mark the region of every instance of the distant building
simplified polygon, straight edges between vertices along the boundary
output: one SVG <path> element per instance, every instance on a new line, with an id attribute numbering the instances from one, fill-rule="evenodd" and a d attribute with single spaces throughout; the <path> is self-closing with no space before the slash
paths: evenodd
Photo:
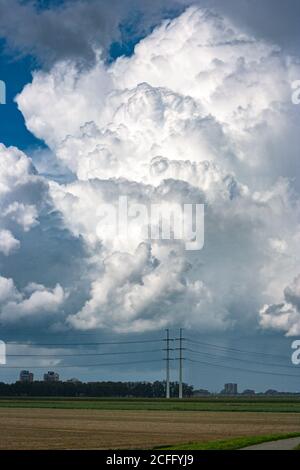
<path id="1" fill-rule="evenodd" d="M 204 389 L 193 390 L 193 395 L 191 396 L 195 397 L 208 396 L 210 395 L 210 392 L 208 390 Z"/>
<path id="2" fill-rule="evenodd" d="M 246 389 L 241 393 L 244 395 L 251 396 L 255 395 L 255 391 L 251 389 Z"/>
<path id="3" fill-rule="evenodd" d="M 27 370 L 22 370 L 20 373 L 20 382 L 33 382 L 34 376 L 35 375 L 31 372 Z"/>
<path id="4" fill-rule="evenodd" d="M 268 389 L 265 393 L 265 395 L 280 395 L 280 392 L 276 391 L 278 390 Z"/>
<path id="5" fill-rule="evenodd" d="M 236 383 L 228 383 L 224 385 L 224 388 L 222 392 L 221 393 L 225 395 L 236 395 L 238 394 L 238 390 L 237 385 Z"/>
<path id="6" fill-rule="evenodd" d="M 47 382 L 58 382 L 59 380 L 59 374 L 52 371 L 48 371 L 48 372 L 44 374 L 44 381 Z"/>
<path id="7" fill-rule="evenodd" d="M 67 382 L 68 383 L 72 383 L 77 384 L 82 382 L 78 379 L 76 378 L 70 378 L 72 379 L 68 379 Z"/>

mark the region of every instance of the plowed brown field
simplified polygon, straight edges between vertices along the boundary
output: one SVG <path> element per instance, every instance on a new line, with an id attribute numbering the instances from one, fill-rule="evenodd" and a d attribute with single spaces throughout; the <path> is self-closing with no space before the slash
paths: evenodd
<path id="1" fill-rule="evenodd" d="M 156 446 L 227 438 L 244 436 L 294 432 L 300 432 L 300 415 L 291 413 L 203 412 L 117 411 L 95 410 L 35 409 L 8 409 L 2 408 L 0 412 L 0 449 L 139 449 L 148 449 Z"/>

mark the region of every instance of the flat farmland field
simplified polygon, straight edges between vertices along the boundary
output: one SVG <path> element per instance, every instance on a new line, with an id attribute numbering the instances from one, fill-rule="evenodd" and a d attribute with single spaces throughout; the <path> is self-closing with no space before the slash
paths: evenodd
<path id="1" fill-rule="evenodd" d="M 163 399 L 127 398 L 72 398 L 56 397 L 50 398 L 28 397 L 12 398 L 0 398 L 0 408 L 43 408 L 107 410 L 148 411 L 221 411 L 238 411 L 300 413 L 300 398 L 294 397 L 255 397 L 251 398 L 237 397 L 230 398 L 226 397 L 192 398 L 194 399 L 173 399 L 167 400 Z"/>
<path id="2" fill-rule="evenodd" d="M 250 436 L 300 432 L 300 413 L 295 411 L 295 403 L 291 402 L 290 412 L 278 411 L 209 411 L 189 410 L 185 402 L 203 405 L 203 401 L 186 400 L 180 403 L 181 410 L 155 410 L 139 409 L 144 400 L 79 400 L 81 407 L 66 408 L 66 404 L 78 403 L 78 400 L 14 400 L 1 400 L 0 413 L 1 436 L 0 441 L 0 449 L 150 449 L 155 447 L 182 444 L 193 442 L 205 442 L 221 439 Z M 120 409 L 105 409 L 105 404 L 112 406 L 113 402 Z M 128 410 L 123 407 L 128 403 L 139 408 Z M 101 404 L 102 410 L 95 406 L 91 409 L 91 403 Z M 168 401 L 159 400 L 164 406 L 170 406 Z M 150 404 L 157 401 L 146 400 Z M 50 406 L 38 406 L 46 403 Z M 180 406 L 175 400 L 174 405 Z M 26 406 L 21 405 L 26 401 Z"/>

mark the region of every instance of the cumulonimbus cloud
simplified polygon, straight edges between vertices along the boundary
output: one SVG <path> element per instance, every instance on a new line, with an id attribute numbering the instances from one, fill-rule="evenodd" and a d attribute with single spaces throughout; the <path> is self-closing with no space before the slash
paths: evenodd
<path id="1" fill-rule="evenodd" d="M 7 148 L 2 144 L 0 144 L 0 207 L 1 211 L 0 220 L 0 251 L 6 255 L 17 250 L 20 244 L 12 232 L 13 228 L 19 227 L 26 232 L 38 224 L 38 212 L 45 198 L 46 188 L 47 184 L 36 173 L 33 165 L 31 161 L 24 153 L 13 147 Z"/>
<path id="2" fill-rule="evenodd" d="M 9 257 L 20 249 L 21 243 L 12 232 L 26 233 L 39 224 L 39 215 L 47 205 L 49 199 L 47 182 L 37 174 L 32 162 L 24 153 L 13 147 L 7 148 L 0 143 L 0 206 L 1 210 L 0 221 L 0 254 Z M 56 312 L 63 304 L 67 294 L 59 284 L 53 289 L 49 289 L 42 285 L 31 284 L 26 291 L 19 291 L 12 279 L 0 275 L 0 319 L 3 324 L 13 323 L 20 320 L 45 313 Z"/>
<path id="3" fill-rule="evenodd" d="M 42 315 L 54 313 L 58 311 L 62 307 L 67 295 L 59 284 L 53 289 L 48 289 L 42 285 L 30 285 L 25 292 L 19 292 L 11 279 L 0 277 L 0 299 L 1 307 L 0 318 L 2 323 L 6 324 L 11 323 L 15 323 L 21 320 L 27 319 L 31 320 L 34 316 L 39 318 Z M 1 291 L 3 291 L 2 300 L 1 297 Z"/>
<path id="4" fill-rule="evenodd" d="M 165 22 L 137 45 L 132 57 L 121 57 L 109 66 L 99 59 L 93 67 L 81 68 L 69 61 L 58 62 L 49 72 L 35 72 L 31 85 L 27 85 L 17 99 L 29 130 L 47 143 L 53 153 L 74 175 L 71 183 L 48 182 L 52 204 L 61 215 L 64 225 L 74 236 L 83 240 L 87 251 L 85 266 L 89 273 L 90 291 L 87 300 L 66 318 L 67 325 L 79 329 L 108 328 L 117 331 L 144 331 L 178 323 L 208 329 L 222 329 L 261 322 L 263 326 L 276 326 L 272 319 L 277 313 L 270 308 L 267 313 L 271 321 L 266 321 L 264 313 L 259 314 L 262 305 L 279 304 L 283 288 L 298 275 L 297 245 L 299 241 L 299 188 L 290 182 L 298 161 L 298 131 L 300 119 L 291 100 L 290 82 L 300 77 L 300 67 L 296 59 L 287 56 L 276 46 L 257 39 L 240 30 L 228 20 L 208 11 L 192 7 L 174 20 Z M 122 194 L 135 203 L 205 203 L 205 245 L 202 251 L 189 254 L 179 242 L 162 243 L 146 241 L 136 233 L 128 240 L 108 238 L 97 217 L 97 210 L 102 203 L 116 204 Z M 281 329 L 290 333 L 291 316 L 281 317 Z M 293 331 L 298 331 L 299 317 L 293 314 Z M 9 214 L 17 219 L 21 211 L 10 207 Z"/>

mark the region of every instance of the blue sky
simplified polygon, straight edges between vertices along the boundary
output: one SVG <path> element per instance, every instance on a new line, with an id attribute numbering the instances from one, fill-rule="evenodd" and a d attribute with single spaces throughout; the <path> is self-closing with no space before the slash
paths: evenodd
<path id="1" fill-rule="evenodd" d="M 21 92 L 25 85 L 31 82 L 32 78 L 32 73 L 42 68 L 41 63 L 33 55 L 21 53 L 17 53 L 9 47 L 5 38 L 0 38 L 0 78 L 6 83 L 7 91 L 7 107 L 0 107 L 0 117 L 1 121 L 0 136 L 0 141 L 9 146 L 13 145 L 23 150 L 27 149 L 31 152 L 35 149 L 40 147 L 45 148 L 44 142 L 36 138 L 32 133 L 27 130 L 24 119 L 15 102 L 15 97 Z M 106 60 L 113 61 L 118 57 L 124 55 L 129 56 L 133 53 L 134 47 L 143 37 L 143 35 L 152 30 L 156 25 L 156 23 L 150 24 L 143 33 L 140 28 L 143 21 L 143 14 L 137 10 L 135 14 L 131 12 L 130 19 L 120 23 L 120 39 L 111 43 L 108 48 Z M 47 10 L 54 7 L 63 6 L 64 2 L 60 0 L 39 0 L 38 4 L 40 11 Z M 174 17 L 182 11 L 184 7 L 171 6 L 162 11 L 158 21 L 160 21 L 166 18 Z"/>
<path id="2" fill-rule="evenodd" d="M 8 47 L 6 39 L 2 37 L 0 41 L 0 78 L 7 84 L 7 108 L 0 107 L 1 128 L 0 133 L 0 140 L 7 145 L 15 145 L 22 149 L 44 146 L 43 142 L 27 131 L 23 118 L 14 101 L 15 96 L 20 93 L 25 85 L 31 82 L 33 71 L 42 68 L 34 56 L 16 52 Z M 297 20 L 300 7 L 298 0 L 289 0 L 288 7 L 282 5 L 281 1 L 277 0 L 258 2 L 250 8 L 246 6 L 246 2 L 235 2 L 235 0 L 230 0 L 221 3 L 222 9 L 263 36 L 273 39 L 279 44 L 294 53 L 298 52 L 300 40 Z M 184 10 L 184 3 L 169 2 L 166 7 L 159 12 L 158 17 L 147 23 L 147 29 L 141 34 L 143 22 L 148 12 L 142 10 L 130 11 L 130 20 L 127 19 L 120 24 L 121 37 L 119 41 L 113 41 L 109 47 L 107 59 L 111 61 L 122 55 L 131 55 L 135 45 L 148 32 L 163 19 L 175 17 Z M 64 5 L 64 0 L 40 0 L 36 3 L 41 11 Z M 206 6 L 211 4 L 219 6 L 217 2 L 204 1 L 199 3 Z"/>
<path id="3" fill-rule="evenodd" d="M 23 118 L 14 101 L 15 96 L 20 93 L 24 86 L 31 81 L 33 71 L 42 67 L 33 55 L 19 54 L 7 47 L 6 40 L 2 37 L 0 41 L 0 77 L 7 85 L 7 105 L 5 109 L 0 107 L 1 128 L 0 133 L 0 140 L 7 145 L 16 145 L 22 149 L 44 146 L 43 142 L 33 136 L 26 128 Z M 289 0 L 287 6 L 282 4 L 281 0 L 266 0 L 262 2 L 257 2 L 249 8 L 246 2 L 237 2 L 233 0 L 229 0 L 221 3 L 222 10 L 231 15 L 262 36 L 266 36 L 294 53 L 298 53 L 300 41 L 297 18 L 300 13 L 300 6 L 298 0 Z M 184 9 L 184 3 L 169 2 L 166 7 L 161 10 L 147 25 L 147 29 L 141 35 L 141 26 L 148 12 L 142 10 L 130 11 L 130 20 L 126 20 L 120 24 L 121 37 L 119 41 L 113 41 L 109 47 L 108 54 L 108 60 L 112 60 L 122 55 L 131 55 L 135 44 L 150 30 L 163 19 L 175 17 Z M 61 6 L 65 3 L 61 0 L 39 0 L 37 3 L 41 11 Z M 217 6 L 219 2 L 203 1 L 199 4 Z"/>
<path id="4" fill-rule="evenodd" d="M 6 146 L 15 145 L 22 149 L 26 149 L 30 147 L 43 144 L 34 137 L 31 133 L 27 131 L 22 114 L 18 110 L 14 99 L 17 94 L 21 92 L 24 86 L 31 81 L 31 73 L 33 66 L 33 61 L 31 57 L 19 58 L 13 57 L 4 53 L 4 39 L 0 44 L 1 51 L 0 62 L 0 77 L 6 84 L 7 102 L 6 106 L 0 106 L 0 113 L 1 126 L 0 131 L 0 139 Z"/>
<path id="5" fill-rule="evenodd" d="M 0 221 L 0 281 L 4 284 L 5 299 L 0 306 L 0 330 L 4 340 L 50 344 L 159 339 L 167 325 L 175 336 L 179 326 L 185 326 L 186 335 L 217 346 L 229 356 L 233 349 L 241 350 L 240 362 L 228 359 L 228 365 L 237 369 L 215 368 L 204 363 L 216 358 L 217 349 L 202 348 L 202 363 L 188 363 L 185 379 L 197 387 L 220 390 L 225 382 L 238 382 L 240 388 L 300 390 L 290 361 L 292 340 L 299 335 L 299 275 L 297 265 L 299 176 L 297 172 L 299 140 L 299 111 L 289 101 L 289 77 L 297 77 L 299 54 L 298 1 L 216 0 L 199 1 L 169 0 L 163 7 L 159 1 L 148 4 L 133 0 L 106 2 L 40 2 L 38 11 L 31 2 L 14 2 L 15 16 L 9 2 L 0 0 L 0 78 L 7 86 L 7 105 L 0 105 L 0 142 L 6 147 L 14 146 L 32 158 L 40 175 L 36 175 L 24 157 L 22 162 L 24 174 L 19 174 L 18 158 L 11 150 L 0 155 L 15 171 L 14 181 L 3 165 L 3 185 L 11 186 L 0 201 L 3 217 Z M 170 250 L 167 260 L 153 248 L 152 254 L 126 249 L 124 257 L 120 256 L 121 249 L 94 243 L 93 219 L 96 215 L 99 195 L 114 199 L 120 188 L 144 201 L 148 196 L 142 181 L 146 181 L 153 192 L 159 183 L 160 192 L 182 201 L 187 194 L 192 202 L 204 198 L 208 207 L 207 238 L 203 252 L 184 254 Z M 155 379 L 164 377 L 163 364 L 150 363 L 146 368 L 129 364 L 128 369 L 58 369 L 63 377 L 76 376 L 83 379 Z M 154 147 L 158 158 L 171 169 L 174 162 L 197 163 L 196 175 L 167 176 L 163 181 L 146 180 L 143 168 L 152 163 Z M 201 43 L 203 51 L 213 43 L 216 69 L 208 80 L 212 66 L 195 59 L 194 41 Z M 214 9 L 204 22 L 183 11 L 192 3 Z M 219 80 L 222 84 L 221 107 L 216 99 L 219 89 L 207 99 L 200 93 Z M 240 368 L 261 370 L 260 361 L 266 364 L 264 370 L 283 371 L 283 376 L 243 372 Z M 4 380 L 14 381 L 19 370 L 7 368 L 0 370 Z M 161 28 L 154 40 L 151 32 L 167 18 L 174 20 L 169 28 Z M 42 73 L 40 82 L 23 91 L 36 70 Z M 119 273 L 128 272 L 121 283 L 110 263 L 110 259 L 117 259 Z M 88 174 L 91 156 L 98 155 L 103 159 Z M 250 45 L 245 52 L 232 35 L 243 34 L 241 42 Z M 102 48 L 103 71 L 97 62 L 96 48 Z M 232 48 L 233 61 L 222 51 L 223 43 Z M 148 322 L 162 326 L 147 330 L 136 326 Z M 224 16 L 234 23 L 234 33 L 223 24 Z M 74 81 L 66 96 L 64 76 Z M 223 82 L 222 60 L 230 72 Z M 134 48 L 140 41 L 143 49 L 135 57 Z M 130 60 L 121 59 L 119 70 L 115 65 L 116 59 L 126 55 Z M 62 64 L 63 74 L 55 74 L 56 64 Z M 111 91 L 117 98 L 107 107 Z M 174 74 L 173 63 L 178 56 L 180 61 Z M 104 296 L 103 285 L 113 287 Z M 135 313 L 122 313 L 137 305 Z M 20 111 L 14 98 L 20 94 Z M 147 147 L 149 134 L 154 145 Z M 248 67 L 249 56 L 256 64 Z M 272 364 L 285 364 L 286 370 Z M 160 278 L 159 289 L 153 280 Z M 148 300 L 148 288 L 154 290 Z M 206 27 L 208 36 L 201 37 Z M 102 303 L 102 295 L 110 300 Z M 79 96 L 84 104 L 77 105 Z M 48 86 L 52 79 L 56 87 Z M 69 75 L 73 64 L 74 76 Z M 225 203 L 227 191 L 231 196 Z"/>

